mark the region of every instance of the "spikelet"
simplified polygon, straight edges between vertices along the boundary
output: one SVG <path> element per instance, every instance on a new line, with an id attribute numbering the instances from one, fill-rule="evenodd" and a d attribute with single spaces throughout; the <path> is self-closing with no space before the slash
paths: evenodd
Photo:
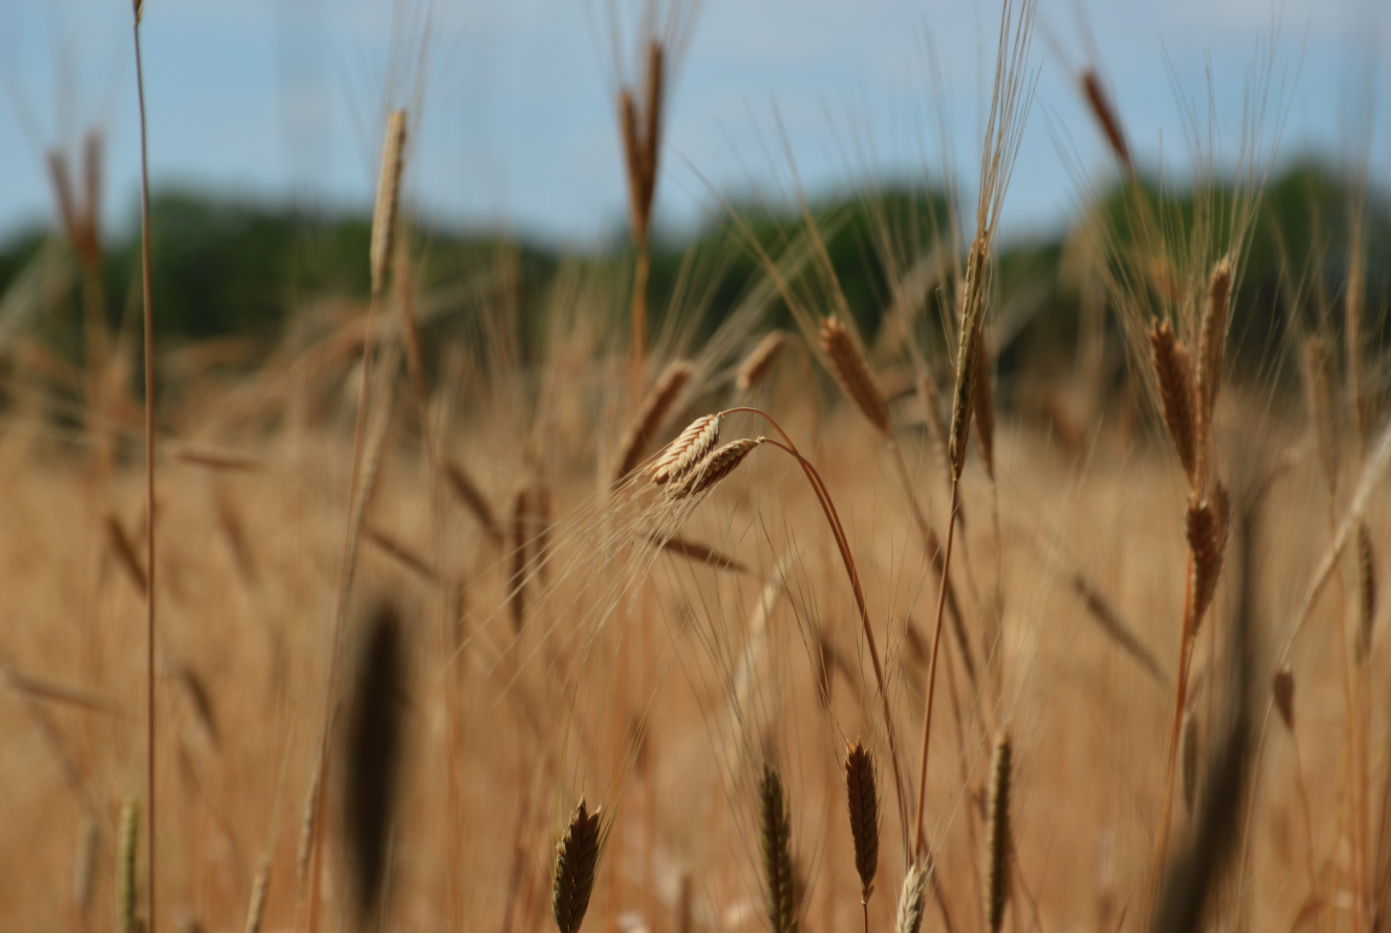
<path id="1" fill-rule="evenodd" d="M 138 895 L 137 864 L 139 825 L 139 805 L 133 797 L 127 797 L 123 802 L 120 814 L 116 871 L 116 898 L 118 933 L 133 933 L 137 928 L 138 921 L 136 915 Z"/>
<path id="2" fill-rule="evenodd" d="M 383 144 L 371 232 L 370 251 L 371 288 L 374 296 L 380 294 L 388 270 L 399 203 L 399 191 L 406 131 L 406 114 L 404 110 L 395 110 L 389 116 Z"/>
<path id="3" fill-rule="evenodd" d="M 1093 115 L 1101 127 L 1114 154 L 1127 173 L 1133 173 L 1133 166 L 1129 149 L 1116 113 L 1109 100 L 1104 93 L 1095 72 L 1089 69 L 1083 72 L 1082 79 L 1083 91 Z"/>
<path id="4" fill-rule="evenodd" d="M 1187 536 L 1193 560 L 1193 584 L 1192 637 L 1196 637 L 1205 612 L 1210 605 L 1215 593 L 1222 562 L 1222 527 L 1223 516 L 1219 513 L 1220 499 L 1215 497 L 1190 505 L 1187 515 Z"/>
<path id="5" fill-rule="evenodd" d="M 1294 729 L 1294 701 L 1295 683 L 1291 669 L 1287 666 L 1275 673 L 1272 685 L 1275 703 L 1278 712 L 1287 729 L 1292 733 Z"/>
<path id="6" fill-rule="evenodd" d="M 1368 526 L 1365 521 L 1359 521 L 1357 527 L 1357 596 L 1358 624 L 1356 648 L 1358 663 L 1365 663 L 1370 655 L 1373 626 L 1375 620 L 1377 588 L 1374 553 Z"/>
<path id="7" fill-rule="evenodd" d="M 1332 403 L 1332 367 L 1331 354 L 1327 342 L 1317 336 L 1310 336 L 1304 343 L 1303 352 L 1304 374 L 1308 417 L 1310 421 L 1321 469 L 1330 494 L 1336 493 L 1339 466 L 1335 418 Z"/>
<path id="8" fill-rule="evenodd" d="M 819 336 L 822 348 L 831 364 L 832 372 L 843 391 L 875 429 L 887 437 L 891 434 L 886 406 L 871 373 L 868 362 L 854 338 L 837 317 L 831 316 L 822 323 Z"/>
<path id="9" fill-rule="evenodd" d="M 866 905 L 873 890 L 873 882 L 878 868 L 879 820 L 875 769 L 869 753 L 858 740 L 848 753 L 845 764 L 845 776 L 849 817 L 857 872 L 861 881 L 861 903 Z"/>
<path id="10" fill-rule="evenodd" d="M 762 382 L 766 377 L 788 340 L 787 334 L 781 330 L 773 330 L 766 335 L 747 356 L 738 369 L 735 381 L 737 389 L 741 392 L 747 392 Z"/>
<path id="11" fill-rule="evenodd" d="M 1191 712 L 1185 712 L 1181 728 L 1181 766 L 1182 792 L 1187 812 L 1191 814 L 1195 812 L 1196 798 L 1198 787 L 1198 763 L 1199 739 L 1197 723 L 1195 715 Z"/>
<path id="12" fill-rule="evenodd" d="M 579 929 L 588 907 L 594 884 L 598 861 L 602 845 L 601 808 L 597 808 L 591 813 L 587 811 L 585 802 L 582 797 L 562 839 L 557 843 L 553 871 L 552 901 L 553 915 L 560 933 L 576 933 Z"/>
<path id="13" fill-rule="evenodd" d="M 1223 258 L 1217 262 L 1211 274 L 1207 300 L 1200 323 L 1197 370 L 1195 376 L 1196 393 L 1199 406 L 1200 439 L 1205 442 L 1211 442 L 1211 419 L 1220 383 L 1223 364 L 1233 271 L 1229 259 Z"/>
<path id="14" fill-rule="evenodd" d="M 741 439 L 727 443 L 708 454 L 681 482 L 669 486 L 668 495 L 675 499 L 683 499 L 699 495 L 709 490 L 730 474 L 751 451 L 767 440 L 763 437 Z"/>
<path id="15" fill-rule="evenodd" d="M 1168 321 L 1163 321 L 1153 327 L 1149 335 L 1152 353 L 1151 360 L 1158 383 L 1162 413 L 1164 421 L 1191 486 L 1197 483 L 1196 454 L 1197 440 L 1193 406 L 1193 384 L 1190 359 L 1186 347 L 1176 337 Z"/>
<path id="16" fill-rule="evenodd" d="M 694 368 L 688 361 L 676 360 L 668 365 L 646 397 L 623 437 L 613 478 L 616 483 L 635 469 L 642 459 L 646 445 L 660 430 L 662 423 L 694 373 Z"/>
<path id="17" fill-rule="evenodd" d="M 781 778 L 776 768 L 765 762 L 759 785 L 759 832 L 766 890 L 768 917 L 773 933 L 797 933 L 794 872 L 791 852 L 790 819 Z"/>
<path id="18" fill-rule="evenodd" d="M 683 478 L 718 444 L 721 419 L 718 414 L 707 414 L 696 419 L 673 440 L 657 458 L 651 469 L 652 482 L 660 485 Z"/>
<path id="19" fill-rule="evenodd" d="M 245 928 L 245 933 L 259 933 L 263 918 L 268 885 L 270 861 L 268 856 L 262 858 L 252 887 Z"/>
<path id="20" fill-rule="evenodd" d="M 953 480 L 958 482 L 964 469 L 978 368 L 981 359 L 977 344 L 981 338 L 988 245 L 982 235 L 977 236 L 968 255 L 967 275 L 962 294 L 961 333 L 957 356 L 957 373 L 953 396 L 948 448 Z"/>
<path id="21" fill-rule="evenodd" d="M 931 882 L 932 866 L 929 860 L 919 857 L 909 866 L 904 878 L 895 927 L 895 933 L 920 933 L 925 910 L 928 886 Z"/>
<path id="22" fill-rule="evenodd" d="M 989 857 L 987 892 L 987 914 L 991 933 L 996 933 L 1000 930 L 1010 891 L 1010 875 L 1013 847 L 1010 813 L 1010 802 L 1012 775 L 1011 744 L 1008 735 L 1002 733 L 995 741 L 989 802 L 987 834 Z"/>

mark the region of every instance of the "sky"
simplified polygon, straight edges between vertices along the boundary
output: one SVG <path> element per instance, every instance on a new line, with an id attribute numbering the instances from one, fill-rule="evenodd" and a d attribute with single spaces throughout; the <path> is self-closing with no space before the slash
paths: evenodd
<path id="1" fill-rule="evenodd" d="M 627 206 L 614 103 L 618 86 L 633 74 L 640 0 L 146 0 L 142 30 L 152 184 L 334 210 L 370 211 L 385 113 L 405 105 L 412 125 L 406 201 L 417 217 L 453 227 L 487 227 L 575 247 L 622 235 Z M 999 0 L 708 0 L 681 8 L 691 18 L 672 79 L 657 198 L 658 228 L 679 234 L 719 213 L 722 200 L 751 194 L 782 200 L 799 184 L 814 195 L 878 180 L 952 178 L 967 204 L 973 195 L 1000 12 Z M 1182 183 L 1192 178 L 1195 155 L 1228 170 L 1240 161 L 1253 121 L 1256 158 L 1368 159 L 1376 182 L 1391 191 L 1391 63 L 1377 60 L 1377 48 L 1391 48 L 1391 10 L 1380 0 L 1040 0 L 1032 51 L 1036 91 L 1002 218 L 1007 237 L 1061 230 L 1093 187 L 1113 179 L 1117 170 L 1077 91 L 1080 69 L 1095 66 L 1112 92 L 1139 163 Z M 128 232 L 138 218 L 139 132 L 130 5 L 119 0 L 0 0 L 0 240 L 54 217 L 44 153 L 55 148 L 76 152 L 88 127 L 100 127 L 107 141 L 101 216 L 109 232 Z M 1247 119 L 1251 100 L 1264 101 L 1262 120 Z"/>

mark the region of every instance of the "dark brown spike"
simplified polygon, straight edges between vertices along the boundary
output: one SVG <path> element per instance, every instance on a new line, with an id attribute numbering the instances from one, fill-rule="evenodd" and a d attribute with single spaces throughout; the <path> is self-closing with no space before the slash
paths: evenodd
<path id="1" fill-rule="evenodd" d="M 999 933 L 1010 893 L 1013 846 L 1010 807 L 1012 780 L 1012 763 L 1011 744 L 1008 734 L 1003 733 L 996 739 L 992 763 L 992 776 L 989 800 L 987 834 L 989 853 L 987 892 L 987 914 L 991 933 Z"/>
<path id="2" fill-rule="evenodd" d="M 552 897 L 553 915 L 560 933 L 577 933 L 583 921 L 592 894 L 602 843 L 601 807 L 590 813 L 582 797 L 562 838 L 557 844 L 553 872 Z"/>
<path id="3" fill-rule="evenodd" d="M 1186 348 L 1176 337 L 1168 321 L 1163 321 L 1153 327 L 1149 335 L 1152 353 L 1151 359 L 1159 387 L 1162 416 L 1191 486 L 1197 483 L 1196 463 L 1197 433 L 1193 408 L 1194 390 L 1190 359 Z"/>
<path id="4" fill-rule="evenodd" d="M 1212 601 L 1215 594 L 1222 563 L 1222 519 L 1214 500 L 1204 500 L 1190 506 L 1187 515 L 1187 535 L 1193 562 L 1193 620 L 1191 637 L 1195 638 L 1205 613 Z"/>
<path id="5" fill-rule="evenodd" d="M 1295 718 L 1294 706 L 1295 682 L 1291 669 L 1287 666 L 1280 670 L 1274 675 L 1272 684 L 1275 703 L 1278 712 L 1287 729 L 1293 734 Z"/>
<path id="6" fill-rule="evenodd" d="M 1083 91 L 1093 115 L 1100 126 L 1115 156 L 1127 173 L 1134 173 L 1130 152 L 1117 114 L 1100 85 L 1096 72 L 1088 68 L 1082 75 Z"/>
<path id="7" fill-rule="evenodd" d="M 879 835 L 880 831 L 875 768 L 870 754 L 858 740 L 846 756 L 845 769 L 848 809 L 857 873 L 861 881 L 861 904 L 868 904 L 878 866 Z"/>
<path id="8" fill-rule="evenodd" d="M 760 837 L 769 920 L 773 933 L 796 933 L 795 875 L 791 850 L 790 818 L 780 774 L 774 766 L 765 763 L 759 785 L 759 815 Z"/>

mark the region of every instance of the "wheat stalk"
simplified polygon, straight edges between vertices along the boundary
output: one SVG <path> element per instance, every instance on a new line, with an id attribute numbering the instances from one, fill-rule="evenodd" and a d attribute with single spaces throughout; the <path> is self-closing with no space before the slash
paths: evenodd
<path id="1" fill-rule="evenodd" d="M 263 918 L 268 887 L 270 861 L 268 856 L 262 858 L 254 880 L 248 907 L 245 933 L 259 933 Z"/>
<path id="2" fill-rule="evenodd" d="M 1133 175 L 1134 170 L 1130 152 L 1117 113 L 1100 85 L 1096 71 L 1089 69 L 1083 72 L 1082 79 L 1083 92 L 1092 113 L 1101 127 L 1112 151 L 1127 173 Z"/>
<path id="3" fill-rule="evenodd" d="M 139 926 L 136 915 L 138 898 L 137 865 L 140 814 L 138 804 L 133 797 L 127 797 L 122 804 L 119 821 L 116 872 L 116 891 L 117 925 L 119 933 L 134 933 Z"/>

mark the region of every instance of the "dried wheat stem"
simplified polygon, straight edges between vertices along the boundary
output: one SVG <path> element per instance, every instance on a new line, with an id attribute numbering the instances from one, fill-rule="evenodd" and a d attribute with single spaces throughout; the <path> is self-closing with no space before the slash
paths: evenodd
<path id="1" fill-rule="evenodd" d="M 116 901 L 118 929 L 119 933 L 134 933 L 138 923 L 136 916 L 138 896 L 137 865 L 139 826 L 139 805 L 133 797 L 127 797 L 122 804 L 119 823 L 116 871 Z"/>
<path id="2" fill-rule="evenodd" d="M 773 933 L 796 933 L 797 926 L 794 871 L 791 852 L 790 819 L 782 782 L 778 770 L 765 762 L 759 784 L 759 833 L 766 891 L 768 917 Z"/>
<path id="3" fill-rule="evenodd" d="M 249 902 L 245 929 L 246 933 L 259 933 L 262 923 L 268 886 L 270 861 L 268 856 L 262 858 L 255 877 Z"/>
<path id="4" fill-rule="evenodd" d="M 514 493 L 511 506 L 512 531 L 511 574 L 508 584 L 510 589 L 508 604 L 514 635 L 520 635 L 525 619 L 525 580 L 528 551 L 528 531 L 527 527 L 528 507 L 527 487 L 521 484 Z"/>
<path id="5" fill-rule="evenodd" d="M 134 24 L 133 28 L 139 110 L 141 163 L 141 259 L 143 306 L 144 411 L 146 502 L 146 732 L 147 834 L 150 851 L 148 862 L 147 897 L 149 914 L 148 931 L 153 933 L 157 931 L 156 886 L 157 871 L 156 860 L 156 714 L 155 691 L 156 594 L 155 428 L 154 423 L 154 321 L 152 274 L 150 193 L 148 163 L 148 128 L 145 102 L 140 27 L 143 8 L 142 0 L 134 0 Z"/>
<path id="6" fill-rule="evenodd" d="M 1375 557 L 1371 538 L 1367 523 L 1361 520 L 1357 526 L 1356 546 L 1357 604 L 1357 631 L 1355 645 L 1355 658 L 1359 664 L 1365 665 L 1370 656 L 1377 601 L 1377 583 Z"/>
<path id="7" fill-rule="evenodd" d="M 1181 788 L 1186 810 L 1191 816 L 1195 811 L 1197 789 L 1199 741 L 1197 721 L 1193 711 L 1185 712 L 1181 729 Z"/>
<path id="8" fill-rule="evenodd" d="M 389 115 L 383 143 L 371 231 L 370 256 L 371 287 L 374 297 L 380 294 L 388 271 L 399 204 L 400 186 L 406 130 L 406 114 L 404 110 L 395 110 Z"/>
<path id="9" fill-rule="evenodd" d="M 553 914 L 559 933 L 576 933 L 580 927 L 588 907 L 592 892 L 604 834 L 601 822 L 601 808 L 597 808 L 590 814 L 582 797 L 563 837 L 557 844 L 553 868 L 552 895 Z"/>

